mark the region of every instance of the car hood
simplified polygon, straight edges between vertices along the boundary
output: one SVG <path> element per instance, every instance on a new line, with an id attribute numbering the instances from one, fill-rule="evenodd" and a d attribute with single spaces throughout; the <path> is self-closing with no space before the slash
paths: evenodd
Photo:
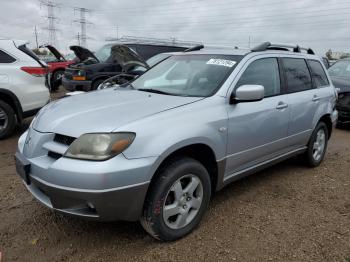
<path id="1" fill-rule="evenodd" d="M 140 91 L 122 88 L 116 89 L 108 89 L 60 99 L 45 106 L 38 114 L 33 123 L 33 128 L 40 132 L 50 132 L 74 137 L 78 137 L 84 133 L 107 132 L 111 132 L 127 124 L 157 113 L 185 105 L 203 99 L 196 97 L 184 97 L 156 94 Z"/>
<path id="2" fill-rule="evenodd" d="M 95 60 L 98 62 L 99 62 L 98 58 L 89 50 L 86 48 L 79 46 L 70 46 L 70 50 L 72 50 L 77 58 L 81 61 L 79 62 L 83 62 L 90 59 Z"/>
<path id="3" fill-rule="evenodd" d="M 40 47 L 44 47 L 48 49 L 55 57 L 58 61 L 66 61 L 66 60 L 62 54 L 53 46 L 49 45 L 44 45 Z"/>
<path id="4" fill-rule="evenodd" d="M 340 93 L 350 92 L 350 78 L 342 77 L 331 77 L 332 82 L 335 88 L 339 88 L 340 89 Z"/>
<path id="5" fill-rule="evenodd" d="M 111 50 L 111 54 L 110 58 L 114 61 L 110 61 L 119 64 L 123 69 L 123 71 L 128 72 L 131 67 L 139 65 L 145 67 L 147 70 L 149 67 L 145 60 L 142 58 L 135 52 L 132 49 L 125 45 L 118 45 L 120 44 L 112 46 Z"/>

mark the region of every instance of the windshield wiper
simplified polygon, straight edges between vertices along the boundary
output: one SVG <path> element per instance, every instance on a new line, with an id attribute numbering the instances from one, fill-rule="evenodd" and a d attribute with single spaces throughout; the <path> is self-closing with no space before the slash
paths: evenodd
<path id="1" fill-rule="evenodd" d="M 138 89 L 136 90 L 147 92 L 159 94 L 169 95 L 176 96 L 176 94 L 171 93 L 156 89 L 149 89 L 143 88 L 145 89 Z"/>

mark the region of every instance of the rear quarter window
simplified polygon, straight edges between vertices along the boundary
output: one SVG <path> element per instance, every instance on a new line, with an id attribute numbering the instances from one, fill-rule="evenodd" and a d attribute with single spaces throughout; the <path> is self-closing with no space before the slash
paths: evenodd
<path id="1" fill-rule="evenodd" d="M 310 68 L 314 85 L 318 88 L 321 87 L 330 85 L 326 74 L 320 62 L 315 60 L 310 60 L 308 61 Z"/>
<path id="2" fill-rule="evenodd" d="M 300 58 L 284 58 L 282 59 L 283 63 L 283 68 L 285 75 L 287 86 L 288 93 L 292 93 L 299 92 L 312 89 L 312 83 L 310 73 L 307 65 L 305 60 Z"/>
<path id="3" fill-rule="evenodd" d="M 16 59 L 10 55 L 5 52 L 1 50 L 0 51 L 0 63 L 4 64 L 5 63 L 12 63 L 16 61 Z"/>

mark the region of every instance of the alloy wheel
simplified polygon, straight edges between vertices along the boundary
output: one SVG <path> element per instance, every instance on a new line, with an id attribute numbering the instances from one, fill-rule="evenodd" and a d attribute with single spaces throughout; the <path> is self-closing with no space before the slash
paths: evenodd
<path id="1" fill-rule="evenodd" d="M 163 205 L 163 218 L 165 223 L 169 228 L 174 229 L 179 229 L 183 228 L 192 222 L 198 213 L 202 204 L 203 198 L 203 186 L 201 181 L 196 175 L 191 174 L 183 176 L 179 179 L 173 184 L 168 192 Z"/>
<path id="2" fill-rule="evenodd" d="M 0 108 L 0 132 L 6 129 L 8 125 L 9 120 L 8 117 L 8 116 L 2 108 Z"/>
<path id="3" fill-rule="evenodd" d="M 313 145 L 313 156 L 314 160 L 318 161 L 321 159 L 324 152 L 325 147 L 326 143 L 326 135 L 324 130 L 323 129 L 319 129 L 316 136 L 316 139 Z"/>

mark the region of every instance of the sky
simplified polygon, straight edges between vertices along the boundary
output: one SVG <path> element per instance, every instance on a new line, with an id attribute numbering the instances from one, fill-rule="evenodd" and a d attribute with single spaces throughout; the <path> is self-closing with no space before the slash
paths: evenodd
<path id="1" fill-rule="evenodd" d="M 73 20 L 79 20 L 79 12 L 75 8 L 86 8 L 90 11 L 85 15 L 88 21 L 87 30 L 87 47 L 92 50 L 96 50 L 104 44 L 106 38 L 128 36 L 160 38 L 199 42 L 209 45 L 237 46 L 245 48 L 253 46 L 265 41 L 280 43 L 290 43 L 313 48 L 318 54 L 323 54 L 328 50 L 350 52 L 350 0 L 220 0 L 104 0 L 51 0 L 55 5 L 54 9 L 56 33 L 56 44 L 61 51 L 67 52 L 69 46 L 78 44 L 77 36 L 80 31 L 80 25 Z M 0 21 L 0 37 L 30 40 L 32 48 L 36 45 L 34 28 L 37 27 L 39 45 L 48 43 L 49 38 L 47 28 L 49 24 L 47 7 L 38 0 L 0 0 L 0 7 L 1 12 Z"/>

